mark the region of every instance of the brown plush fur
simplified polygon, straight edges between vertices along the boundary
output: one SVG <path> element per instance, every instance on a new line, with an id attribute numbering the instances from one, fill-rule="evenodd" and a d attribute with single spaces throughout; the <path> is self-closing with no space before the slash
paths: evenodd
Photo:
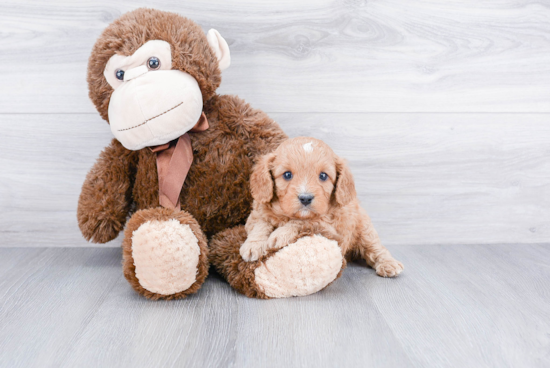
<path id="1" fill-rule="evenodd" d="M 271 249 L 257 261 L 251 262 L 245 262 L 238 251 L 247 238 L 247 233 L 244 226 L 238 226 L 234 228 L 228 229 L 215 235 L 210 242 L 210 262 L 214 265 L 216 269 L 228 282 L 234 289 L 248 297 L 263 299 L 270 299 L 256 283 L 255 280 L 255 270 L 264 263 L 271 257 L 277 253 L 278 249 Z M 332 233 L 324 232 L 323 229 L 304 227 L 299 237 L 319 234 L 333 240 L 337 240 Z M 340 277 L 347 264 L 344 258 L 342 268 L 334 280 Z"/>
<path id="2" fill-rule="evenodd" d="M 130 55 L 148 40 L 164 40 L 172 45 L 172 68 L 185 71 L 196 79 L 202 91 L 204 108 L 210 127 L 207 131 L 191 134 L 193 153 L 193 162 L 180 195 L 181 208 L 195 218 L 204 233 L 209 236 L 230 227 L 244 223 L 250 211 L 252 200 L 249 190 L 249 179 L 252 167 L 258 157 L 273 150 L 287 137 L 277 124 L 264 113 L 251 107 L 238 97 L 216 95 L 215 91 L 221 80 L 218 62 L 207 41 L 206 35 L 197 24 L 176 14 L 149 9 L 138 9 L 122 16 L 107 27 L 94 46 L 88 65 L 89 95 L 103 118 L 108 119 L 107 111 L 113 89 L 104 78 L 103 71 L 109 58 L 115 54 Z M 83 235 L 87 240 L 103 243 L 114 239 L 123 228 L 128 217 L 138 210 L 159 207 L 156 155 L 147 148 L 136 151 L 128 151 L 114 138 L 111 143 L 103 152 L 87 176 L 82 188 L 77 211 L 78 222 Z M 147 295 L 144 291 L 136 287 L 129 264 L 125 262 L 125 274 L 130 275 L 130 281 L 139 293 Z M 198 239 L 203 234 L 196 234 Z"/>
<path id="3" fill-rule="evenodd" d="M 196 218 L 207 236 L 244 222 L 250 212 L 252 201 L 249 189 L 249 180 L 253 165 L 258 156 L 273 150 L 287 137 L 277 124 L 261 111 L 253 109 L 241 99 L 233 96 L 214 96 L 204 108 L 211 128 L 202 133 L 191 133 L 194 159 L 180 195 L 181 207 Z M 122 229 L 131 210 L 139 210 L 158 206 L 158 179 L 155 154 L 146 148 L 138 151 L 128 151 L 114 138 L 110 145 L 104 151 L 88 175 L 82 189 L 77 213 L 81 231 L 86 239 L 101 243 L 114 239 Z"/>
<path id="4" fill-rule="evenodd" d="M 285 141 L 274 152 L 263 157 L 254 169 L 251 180 L 251 188 L 254 199 L 253 210 L 246 224 L 249 239 L 242 245 L 241 254 L 246 260 L 253 260 L 266 254 L 268 249 L 279 249 L 301 237 L 304 227 L 322 228 L 327 233 L 336 233 L 344 255 L 348 257 L 362 257 L 382 277 L 395 277 L 403 270 L 403 265 L 392 257 L 389 251 L 383 247 L 370 219 L 357 200 L 352 174 L 344 160 L 334 154 L 331 148 L 323 142 L 313 138 L 299 137 Z M 306 206 L 300 202 L 299 195 L 307 194 L 315 195 L 313 201 Z M 292 178 L 288 180 L 283 177 L 284 172 L 292 172 Z M 329 177 L 324 181 L 320 179 L 320 173 L 326 173 Z"/>
<path id="5" fill-rule="evenodd" d="M 134 289 L 139 293 L 150 299 L 156 300 L 163 299 L 167 300 L 181 298 L 197 292 L 200 288 L 208 274 L 208 251 L 207 240 L 196 220 L 188 213 L 184 211 L 176 211 L 172 209 L 162 208 L 153 208 L 136 212 L 129 221 L 124 232 L 124 239 L 122 244 L 123 254 L 123 265 L 124 275 Z M 176 219 L 183 225 L 189 225 L 191 229 L 197 238 L 200 251 L 196 280 L 189 288 L 181 292 L 170 295 L 164 295 L 151 292 L 141 286 L 136 276 L 134 262 L 132 254 L 132 235 L 143 223 L 154 220 L 161 221 L 166 221 L 171 219 Z"/>

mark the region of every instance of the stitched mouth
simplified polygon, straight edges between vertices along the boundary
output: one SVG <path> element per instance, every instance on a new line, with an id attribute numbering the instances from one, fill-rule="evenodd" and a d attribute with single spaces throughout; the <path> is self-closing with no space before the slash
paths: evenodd
<path id="1" fill-rule="evenodd" d="M 165 111 L 153 117 L 148 119 L 141 123 L 132 127 L 121 129 L 117 130 L 120 131 L 124 131 L 133 129 L 143 125 L 161 116 L 178 107 L 184 103 L 182 102 L 180 102 L 180 103 Z"/>

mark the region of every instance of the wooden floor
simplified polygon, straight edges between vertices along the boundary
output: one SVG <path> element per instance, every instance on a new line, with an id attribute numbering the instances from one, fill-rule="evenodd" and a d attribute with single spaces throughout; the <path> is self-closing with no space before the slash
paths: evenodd
<path id="1" fill-rule="evenodd" d="M 370 367 L 550 367 L 550 245 L 460 245 L 394 246 L 391 250 L 407 267 L 398 279 L 382 279 L 363 264 L 351 264 L 340 279 L 323 291 L 308 297 L 266 301 L 250 299 L 236 293 L 216 273 L 210 276 L 199 293 L 185 300 L 152 302 L 140 297 L 134 293 L 121 274 L 119 248 L 0 248 L 0 367 L 7 367 L 172 367 Z"/>

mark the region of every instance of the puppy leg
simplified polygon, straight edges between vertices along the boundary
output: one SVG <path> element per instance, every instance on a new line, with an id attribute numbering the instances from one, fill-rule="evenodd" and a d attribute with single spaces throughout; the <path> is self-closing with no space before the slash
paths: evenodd
<path id="1" fill-rule="evenodd" d="M 268 239 L 273 230 L 273 226 L 262 219 L 254 211 L 248 219 L 245 228 L 248 234 L 246 241 L 240 246 L 240 253 L 243 259 L 248 262 L 255 261 L 265 254 L 268 248 Z"/>
<path id="2" fill-rule="evenodd" d="M 290 221 L 284 225 L 274 230 L 271 234 L 268 239 L 267 246 L 269 250 L 273 248 L 278 249 L 282 248 L 291 243 L 295 242 L 300 236 L 300 230 L 302 226 L 298 222 Z"/>
<path id="3" fill-rule="evenodd" d="M 361 255 L 366 261 L 369 266 L 376 270 L 376 272 L 379 276 L 386 277 L 394 277 L 400 274 L 405 269 L 402 263 L 394 259 L 390 253 L 381 243 L 378 235 L 369 217 L 366 213 L 363 213 L 363 220 L 358 247 Z"/>
<path id="4" fill-rule="evenodd" d="M 329 224 L 321 223 L 314 223 L 299 221 L 289 221 L 284 225 L 274 230 L 269 237 L 267 245 L 269 249 L 279 249 L 296 242 L 299 239 L 306 236 L 320 235 L 328 239 L 339 242 L 340 238 L 333 226 Z"/>

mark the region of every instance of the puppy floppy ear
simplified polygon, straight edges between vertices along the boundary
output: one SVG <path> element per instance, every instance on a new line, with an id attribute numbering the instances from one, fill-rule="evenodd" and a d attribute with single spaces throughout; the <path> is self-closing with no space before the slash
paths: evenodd
<path id="1" fill-rule="evenodd" d="M 271 166 L 275 158 L 275 153 L 270 153 L 260 158 L 253 169 L 250 180 L 250 185 L 252 196 L 255 200 L 261 203 L 267 203 L 271 201 L 273 197 L 274 184 L 271 173 Z"/>
<path id="2" fill-rule="evenodd" d="M 340 157 L 336 157 L 336 165 L 337 177 L 334 192 L 334 196 L 337 203 L 341 206 L 345 206 L 356 197 L 356 191 L 354 183 L 353 177 L 346 161 Z"/>

